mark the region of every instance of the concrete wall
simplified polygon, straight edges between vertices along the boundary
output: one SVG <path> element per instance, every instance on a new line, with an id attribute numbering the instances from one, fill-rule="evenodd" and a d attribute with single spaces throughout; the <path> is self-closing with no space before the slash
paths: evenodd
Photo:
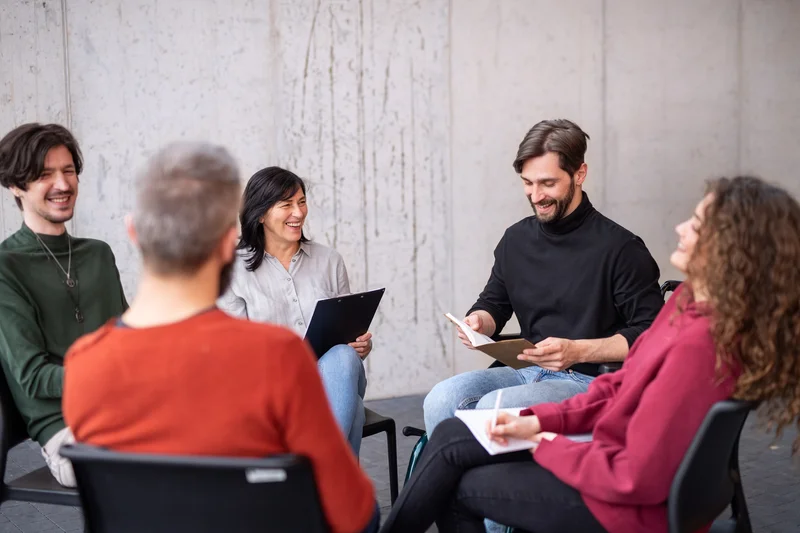
<path id="1" fill-rule="evenodd" d="M 423 392 L 452 373 L 487 365 L 487 360 L 456 345 L 452 331 L 440 317 L 444 311 L 464 312 L 486 282 L 495 244 L 508 225 L 531 212 L 511 165 L 522 134 L 541 118 L 571 117 L 590 134 L 588 192 L 596 207 L 643 237 L 661 266 L 664 279 L 678 275 L 666 261 L 675 242 L 672 227 L 691 211 L 708 176 L 755 171 L 800 193 L 800 181 L 793 173 L 800 159 L 800 3 L 792 0 L 561 0 L 379 0 L 363 1 L 197 0 L 0 0 L 0 133 L 26 121 L 56 121 L 73 128 L 87 157 L 74 233 L 105 239 L 114 247 L 129 297 L 134 293 L 139 263 L 124 235 L 121 219 L 130 207 L 130 180 L 146 156 L 165 142 L 179 138 L 202 138 L 226 144 L 240 161 L 244 179 L 266 164 L 286 165 L 311 181 L 311 236 L 338 248 L 347 260 L 354 290 L 386 285 L 388 291 L 374 328 L 377 346 L 368 363 L 371 398 Z M 0 238 L 16 230 L 21 219 L 8 193 L 0 200 Z"/>

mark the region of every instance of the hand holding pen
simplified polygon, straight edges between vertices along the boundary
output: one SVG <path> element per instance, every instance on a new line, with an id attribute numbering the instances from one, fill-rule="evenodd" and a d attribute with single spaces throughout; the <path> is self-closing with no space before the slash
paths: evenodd
<path id="1" fill-rule="evenodd" d="M 550 440 L 556 435 L 551 433 L 542 433 L 538 417 L 534 416 L 527 416 L 519 417 L 499 410 L 501 391 L 500 391 L 496 402 L 493 416 L 491 421 L 487 422 L 487 433 L 492 441 L 505 446 L 508 438 L 513 438 L 529 440 L 538 442 L 543 438 Z"/>

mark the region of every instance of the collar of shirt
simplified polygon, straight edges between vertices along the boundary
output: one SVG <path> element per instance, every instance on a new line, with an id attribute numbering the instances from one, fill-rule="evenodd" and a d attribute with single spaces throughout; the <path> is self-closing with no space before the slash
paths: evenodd
<path id="1" fill-rule="evenodd" d="M 311 257 L 312 255 L 312 246 L 307 242 L 301 242 L 298 250 L 293 256 L 293 258 L 297 258 L 297 257 L 302 251 L 306 256 Z M 265 257 L 270 258 L 276 258 L 265 251 L 264 253 Z"/>
<path id="2" fill-rule="evenodd" d="M 595 210 L 586 193 L 583 192 L 581 201 L 577 208 L 570 214 L 554 222 L 541 222 L 541 227 L 544 232 L 553 235 L 561 235 L 569 233 L 580 227 L 590 214 Z"/>

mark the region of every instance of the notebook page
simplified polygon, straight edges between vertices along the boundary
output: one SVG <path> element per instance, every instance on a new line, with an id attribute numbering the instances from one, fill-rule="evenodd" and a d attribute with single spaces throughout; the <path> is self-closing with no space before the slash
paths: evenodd
<path id="1" fill-rule="evenodd" d="M 486 425 L 487 421 L 491 421 L 494 415 L 494 409 L 474 409 L 470 410 L 457 410 L 454 415 L 464 422 L 478 441 L 487 451 L 491 455 L 506 453 L 534 448 L 537 445 L 531 441 L 519 439 L 507 439 L 507 445 L 502 445 L 490 440 L 486 432 Z M 500 411 L 517 416 L 522 408 L 512 408 L 510 409 L 500 409 Z"/>
<path id="2" fill-rule="evenodd" d="M 462 321 L 458 319 L 450 313 L 446 313 L 445 316 L 465 333 L 474 347 L 476 347 L 496 342 L 489 337 L 472 329 L 472 328 Z"/>
<path id="3" fill-rule="evenodd" d="M 527 440 L 517 439 L 507 439 L 507 445 L 504 446 L 496 442 L 490 440 L 486 432 L 486 422 L 491 421 L 494 414 L 494 409 L 474 409 L 470 410 L 457 410 L 454 415 L 464 422 L 478 442 L 485 448 L 490 455 L 494 455 L 535 448 L 537 444 Z M 592 441 L 592 433 L 584 434 L 564 435 L 567 439 L 577 442 L 584 443 Z M 518 416 L 522 408 L 505 408 L 499 410 L 515 416 Z"/>

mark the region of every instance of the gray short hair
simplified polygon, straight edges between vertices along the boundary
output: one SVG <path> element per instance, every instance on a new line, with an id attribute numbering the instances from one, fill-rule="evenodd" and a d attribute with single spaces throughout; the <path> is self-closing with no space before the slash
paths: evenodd
<path id="1" fill-rule="evenodd" d="M 229 152 L 224 147 L 202 142 L 176 142 L 166 146 L 149 159 L 136 181 L 136 202 L 133 214 L 133 221 L 144 262 L 148 267 L 161 274 L 192 274 L 206 262 L 224 234 L 236 224 L 241 192 L 238 167 Z"/>

